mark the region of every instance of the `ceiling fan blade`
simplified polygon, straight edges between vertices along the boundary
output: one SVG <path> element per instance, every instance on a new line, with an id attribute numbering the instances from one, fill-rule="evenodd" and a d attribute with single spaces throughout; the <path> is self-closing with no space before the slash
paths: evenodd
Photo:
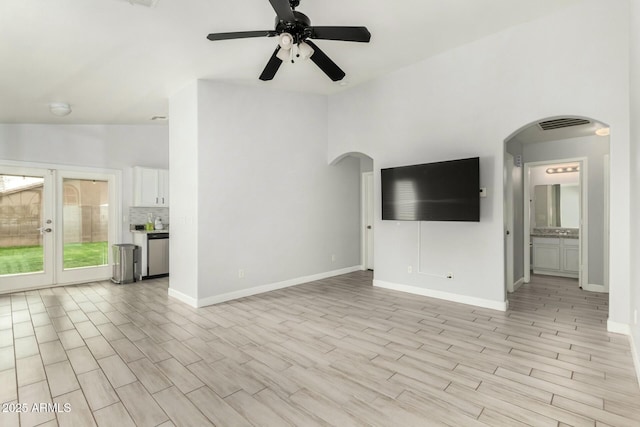
<path id="1" fill-rule="evenodd" d="M 286 22 L 295 22 L 295 16 L 292 10 L 290 5 L 289 0 L 269 0 L 279 19 Z"/>
<path id="2" fill-rule="evenodd" d="M 221 40 L 238 39 L 244 38 L 263 37 L 271 37 L 277 35 L 276 31 L 270 30 L 266 30 L 262 31 L 248 31 L 238 32 L 216 33 L 208 34 L 207 39 L 213 41 Z"/>
<path id="3" fill-rule="evenodd" d="M 319 27 L 310 27 L 312 32 L 310 37 L 314 39 L 336 40 L 358 42 L 369 42 L 371 37 L 370 33 L 366 27 L 356 27 L 334 26 L 321 26 Z"/>
<path id="4" fill-rule="evenodd" d="M 345 76 L 344 71 L 333 62 L 319 47 L 309 40 L 306 40 L 306 43 L 310 45 L 314 49 L 314 53 L 310 58 L 321 70 L 327 74 L 331 80 L 336 81 L 342 80 Z"/>
<path id="5" fill-rule="evenodd" d="M 278 45 L 268 62 L 259 78 L 259 79 L 264 81 L 268 81 L 273 79 L 280 66 L 283 62 L 276 56 L 281 48 Z"/>

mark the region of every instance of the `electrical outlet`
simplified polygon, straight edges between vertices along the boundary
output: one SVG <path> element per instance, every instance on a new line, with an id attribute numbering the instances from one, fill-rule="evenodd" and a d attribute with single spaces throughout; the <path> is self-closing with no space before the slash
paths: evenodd
<path id="1" fill-rule="evenodd" d="M 448 279 L 452 279 L 454 278 L 454 274 L 450 272 L 446 274 L 446 278 Z"/>
<path id="2" fill-rule="evenodd" d="M 409 265 L 407 270 L 410 275 L 412 272 L 412 267 L 413 266 Z"/>
<path id="3" fill-rule="evenodd" d="M 336 256 L 337 255 L 333 254 L 331 256 L 331 261 L 334 262 L 336 261 Z"/>
<path id="4" fill-rule="evenodd" d="M 238 272 L 238 278 L 243 278 L 245 277 L 245 273 L 244 269 L 239 269 Z"/>

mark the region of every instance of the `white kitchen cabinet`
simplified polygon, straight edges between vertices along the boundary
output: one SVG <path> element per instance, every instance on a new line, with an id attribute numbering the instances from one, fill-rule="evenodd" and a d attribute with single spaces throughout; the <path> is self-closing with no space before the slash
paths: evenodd
<path id="1" fill-rule="evenodd" d="M 533 270 L 534 274 L 538 274 L 577 278 L 579 277 L 579 239 L 558 237 L 532 237 L 533 251 Z"/>
<path id="2" fill-rule="evenodd" d="M 156 169 L 141 167 L 134 167 L 134 206 L 141 207 L 165 207 L 169 206 L 169 171 L 162 169 Z"/>

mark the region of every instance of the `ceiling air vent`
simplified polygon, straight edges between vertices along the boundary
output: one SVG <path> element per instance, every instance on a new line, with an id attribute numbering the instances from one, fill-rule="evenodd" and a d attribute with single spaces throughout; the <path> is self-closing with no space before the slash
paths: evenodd
<path id="1" fill-rule="evenodd" d="M 560 119 L 546 120 L 548 121 L 539 122 L 538 125 L 544 131 L 564 128 L 569 127 L 583 125 L 591 123 L 589 120 L 577 118 L 558 118 Z"/>

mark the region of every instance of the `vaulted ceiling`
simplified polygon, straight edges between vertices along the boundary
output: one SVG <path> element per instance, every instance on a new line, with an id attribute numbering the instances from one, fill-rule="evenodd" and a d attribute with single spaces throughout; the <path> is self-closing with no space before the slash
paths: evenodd
<path id="1" fill-rule="evenodd" d="M 207 33 L 218 32 L 273 29 L 275 14 L 268 0 L 158 0 L 154 7 L 130 4 L 129 0 L 1 0 L 0 8 L 0 123 L 53 123 L 150 124 L 152 116 L 167 116 L 168 98 L 186 84 L 197 79 L 211 79 L 308 93 L 329 94 L 341 91 L 444 51 L 556 11 L 583 0 L 406 0 L 402 1 L 332 0 L 302 0 L 298 10 L 309 16 L 313 25 L 360 25 L 368 27 L 373 36 L 369 44 L 319 40 L 315 42 L 346 72 L 345 86 L 332 82 L 310 61 L 284 64 L 272 82 L 259 82 L 258 77 L 276 46 L 275 38 L 258 38 L 210 42 L 206 38 Z M 56 117 L 49 113 L 49 103 L 58 101 L 70 103 L 73 112 L 65 117 Z"/>

